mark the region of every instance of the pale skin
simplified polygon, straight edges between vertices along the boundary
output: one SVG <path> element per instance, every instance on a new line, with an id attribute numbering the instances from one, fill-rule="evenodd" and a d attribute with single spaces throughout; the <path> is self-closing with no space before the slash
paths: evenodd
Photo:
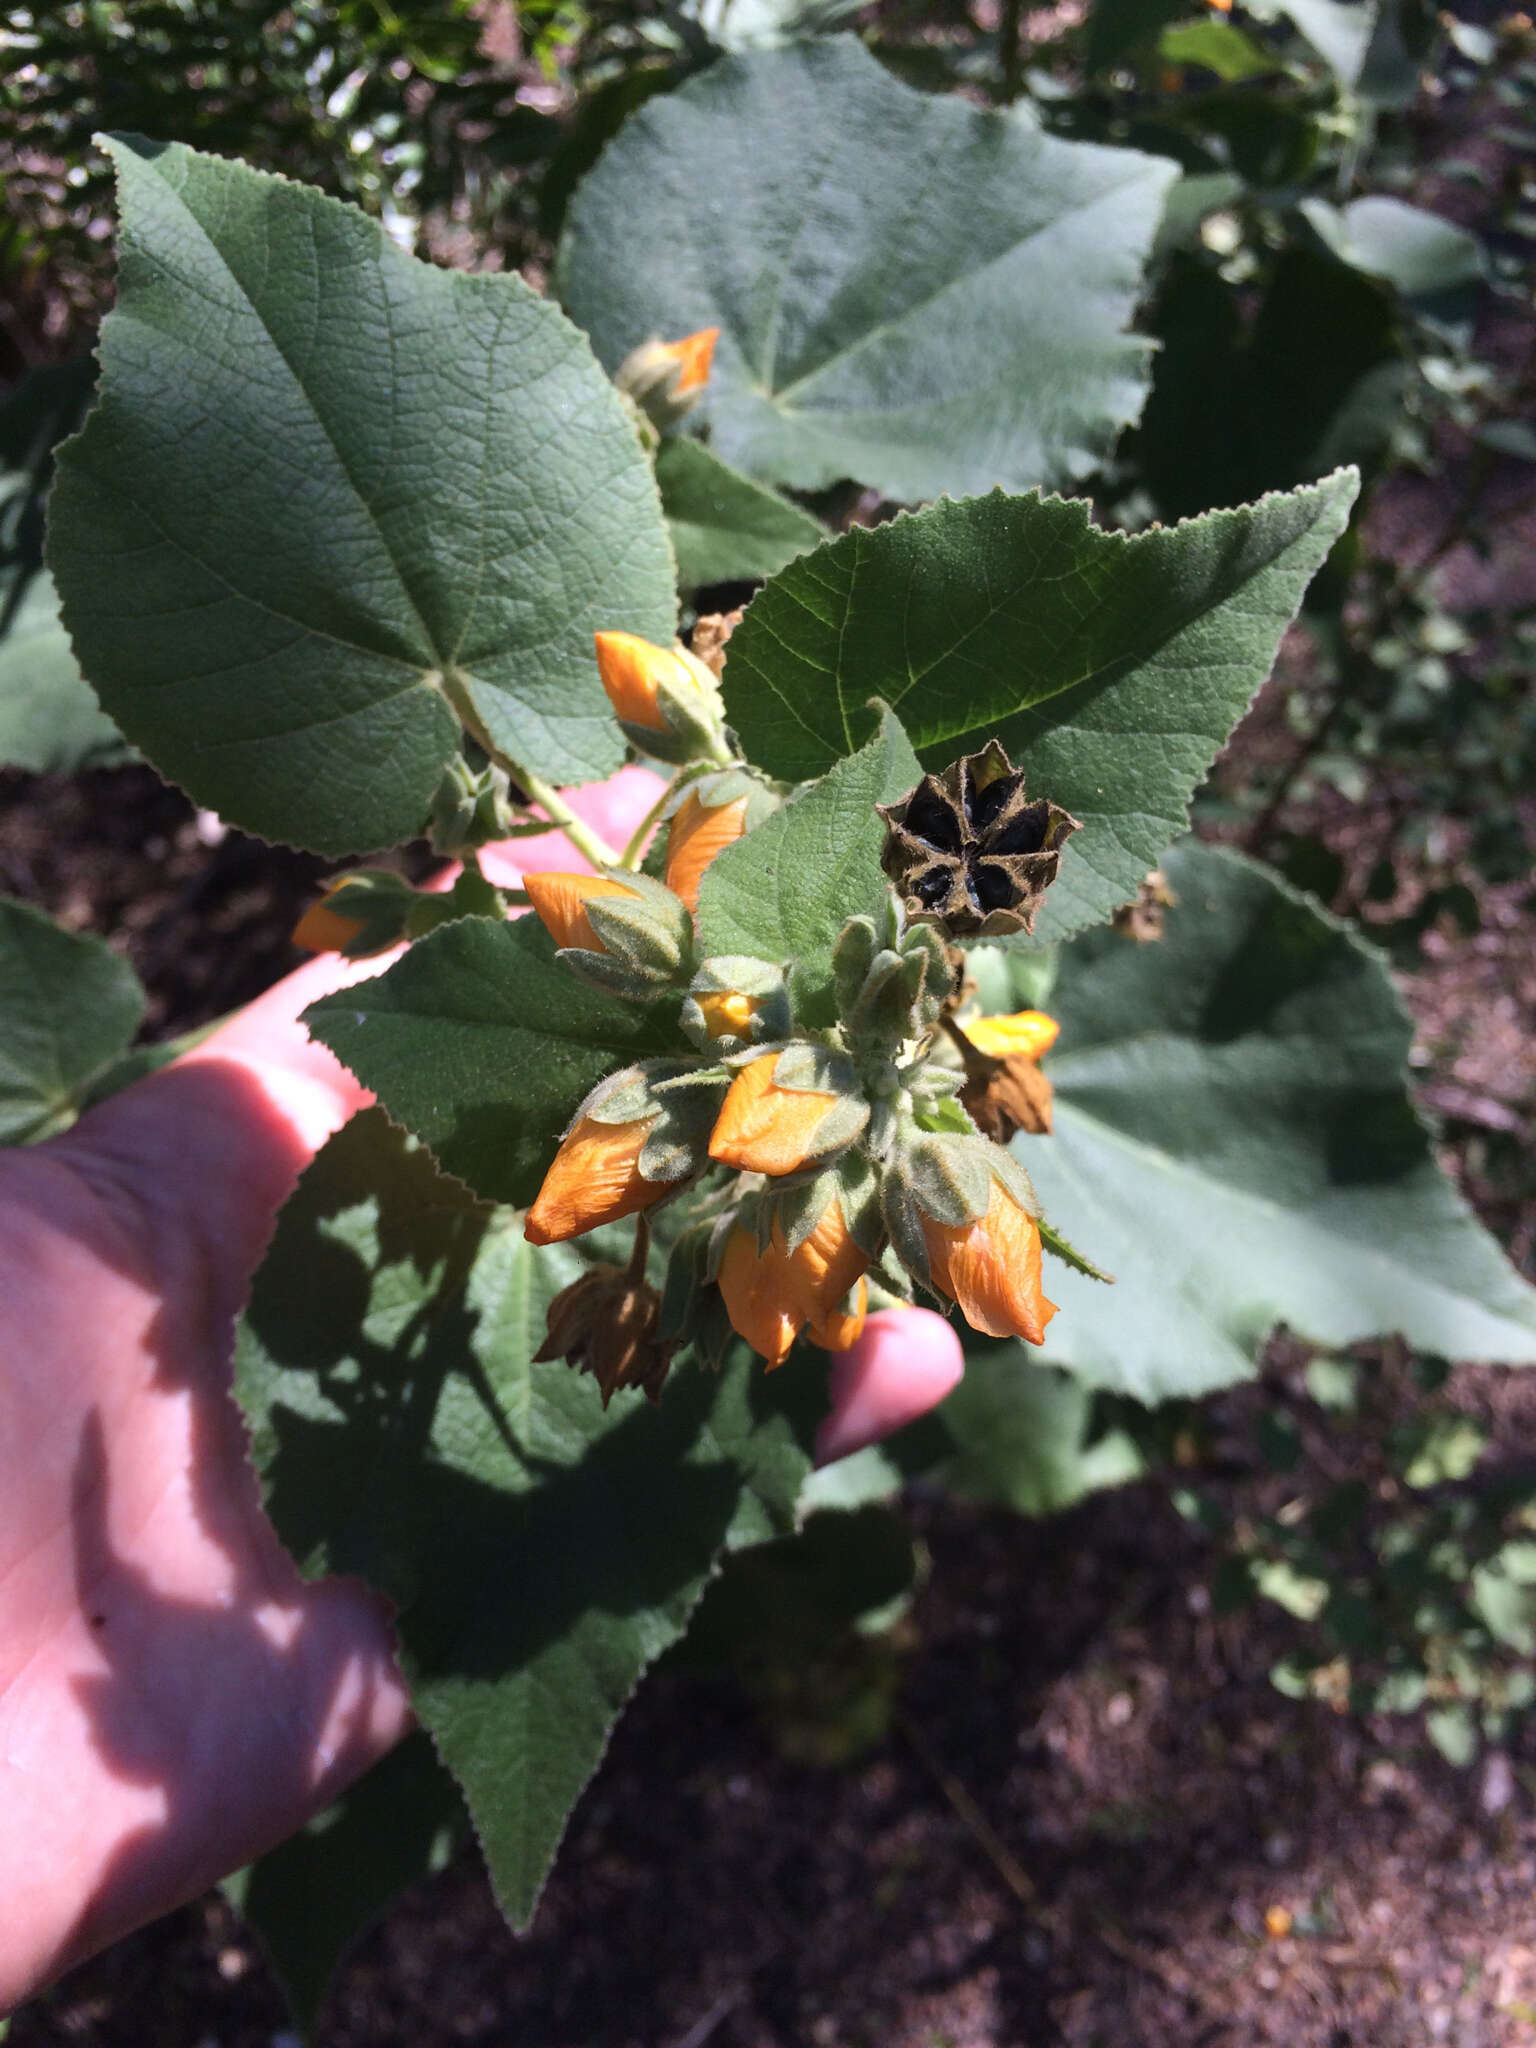
<path id="1" fill-rule="evenodd" d="M 321 992 L 380 969 L 325 958 L 301 968 L 177 1063 L 121 1092 L 49 1144 L 0 1153 L 0 1440 L 7 1456 L 0 1525 L 0 2010 L 9 2011 L 69 1967 L 270 1848 L 331 1800 L 407 1731 L 411 1717 L 384 1604 L 355 1581 L 304 1583 L 265 1519 L 228 1386 L 233 1324 L 283 1198 L 318 1146 L 369 1098 L 296 1019 Z M 958 1377 L 958 1344 L 937 1316 L 874 1317 L 861 1345 L 837 1362 L 821 1454 L 842 1456 L 930 1407 Z M 622 786 L 593 794 L 588 814 L 609 828 L 648 794 Z M 526 865 L 575 866 L 568 848 L 525 840 L 515 850 Z"/>

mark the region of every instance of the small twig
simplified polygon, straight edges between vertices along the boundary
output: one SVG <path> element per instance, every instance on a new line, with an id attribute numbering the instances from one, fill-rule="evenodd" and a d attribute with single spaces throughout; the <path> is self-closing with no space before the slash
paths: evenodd
<path id="1" fill-rule="evenodd" d="M 722 2020 L 743 2003 L 748 1994 L 748 1985 L 740 1983 L 721 1995 L 697 2022 L 674 2044 L 674 2048 L 700 2048 L 714 2032 Z"/>
<path id="2" fill-rule="evenodd" d="M 1005 1844 L 962 1782 L 944 1765 L 908 1716 L 898 1713 L 895 1723 L 918 1759 L 933 1778 L 963 1824 L 1019 1902 L 1028 1912 L 1037 1913 L 1041 1903 L 1037 1887 Z"/>

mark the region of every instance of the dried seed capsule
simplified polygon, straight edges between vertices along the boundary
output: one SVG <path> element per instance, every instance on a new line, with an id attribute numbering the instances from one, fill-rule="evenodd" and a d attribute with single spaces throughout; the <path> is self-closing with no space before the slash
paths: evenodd
<path id="1" fill-rule="evenodd" d="M 969 938 L 1031 929 L 1044 892 L 1059 872 L 1062 844 L 1079 823 L 1049 799 L 1027 800 L 1023 772 L 1016 770 L 995 739 L 981 752 L 960 758 L 938 775 L 928 775 L 897 804 L 876 807 L 888 826 L 882 864 L 902 896 L 909 919 L 933 923 L 948 935 Z"/>

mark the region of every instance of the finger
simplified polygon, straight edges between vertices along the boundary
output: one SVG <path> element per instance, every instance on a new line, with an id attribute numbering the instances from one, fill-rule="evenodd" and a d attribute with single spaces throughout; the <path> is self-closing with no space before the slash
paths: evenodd
<path id="1" fill-rule="evenodd" d="M 922 1308 L 901 1308 L 871 1313 L 860 1338 L 847 1351 L 834 1355 L 829 1381 L 831 1409 L 818 1430 L 815 1445 L 816 1464 L 825 1465 L 879 1441 L 932 1409 L 952 1391 L 963 1375 L 963 1352 L 953 1327 L 942 1316 Z"/>

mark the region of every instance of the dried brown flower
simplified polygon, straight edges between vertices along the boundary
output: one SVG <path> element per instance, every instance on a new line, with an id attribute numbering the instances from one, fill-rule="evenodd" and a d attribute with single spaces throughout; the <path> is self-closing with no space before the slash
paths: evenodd
<path id="1" fill-rule="evenodd" d="M 597 1378 L 605 1411 L 616 1389 L 640 1386 L 652 1403 L 658 1402 L 676 1346 L 660 1337 L 661 1298 L 643 1277 L 646 1242 L 643 1220 L 637 1235 L 636 1255 L 627 1268 L 597 1263 L 549 1303 L 546 1342 L 535 1355 L 535 1363 L 562 1359 Z"/>

